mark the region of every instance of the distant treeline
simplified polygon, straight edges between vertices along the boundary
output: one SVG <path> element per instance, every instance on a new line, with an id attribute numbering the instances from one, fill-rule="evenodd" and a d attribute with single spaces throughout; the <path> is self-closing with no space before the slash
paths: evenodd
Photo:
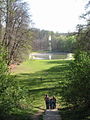
<path id="1" fill-rule="evenodd" d="M 32 23 L 31 14 L 29 10 L 28 12 L 28 7 L 27 3 L 22 0 L 4 0 L 0 1 L 0 47 L 3 47 L 7 52 L 7 61 L 8 65 L 14 63 L 22 62 L 23 61 L 28 58 L 29 53 L 30 54 L 32 48 L 33 51 L 42 50 L 49 50 L 49 43 L 48 39 L 50 34 L 52 38 L 51 44 L 52 48 L 52 51 L 70 52 L 73 52 L 75 48 L 76 38 L 76 36 L 75 35 L 71 35 L 66 33 L 55 33 L 51 31 L 42 30 L 34 28 L 32 28 Z"/>
<path id="2" fill-rule="evenodd" d="M 32 43 L 32 50 L 36 51 L 39 50 L 49 50 L 49 35 L 51 35 L 51 43 L 52 51 L 68 52 L 73 52 L 75 49 L 76 40 L 76 36 L 75 33 L 55 33 L 51 31 L 42 30 L 34 28 L 33 30 L 32 28 L 33 34 L 34 32 L 34 37 Z"/>

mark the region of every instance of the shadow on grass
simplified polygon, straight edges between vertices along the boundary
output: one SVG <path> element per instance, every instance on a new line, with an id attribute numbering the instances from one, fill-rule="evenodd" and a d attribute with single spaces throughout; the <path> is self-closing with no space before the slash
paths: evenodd
<path id="1" fill-rule="evenodd" d="M 0 116 L 0 120 L 43 120 L 42 117 L 43 119 L 43 114 L 45 110 L 46 109 L 44 109 L 40 107 L 36 107 L 38 106 L 34 107 L 35 108 L 40 110 L 40 112 L 35 112 L 34 114 L 34 110 L 32 114 L 32 110 L 28 109 L 30 110 L 26 109 L 17 109 L 15 110 L 16 112 L 13 111 L 13 112 L 9 114 L 10 113 L 6 114 L 6 113 L 1 114 L 3 112 L 0 112 Z"/>
<path id="2" fill-rule="evenodd" d="M 33 73 L 22 73 L 17 76 L 17 78 L 20 83 L 20 85 L 22 85 L 28 89 L 28 93 L 32 92 L 30 93 L 34 94 L 32 93 L 36 94 L 34 93 L 38 94 L 40 92 L 44 92 L 45 95 L 45 90 L 47 94 L 47 91 L 50 95 L 54 93 L 56 94 L 54 91 L 60 88 L 59 86 L 59 82 L 63 82 L 65 78 L 65 74 L 68 70 L 68 63 L 71 61 L 50 61 L 50 63 L 56 62 L 57 64 L 61 63 L 59 64 L 61 65 L 57 65 L 46 70 L 40 71 Z M 62 63 L 64 64 L 61 64 Z"/>
<path id="3" fill-rule="evenodd" d="M 60 88 L 58 87 L 49 87 L 51 88 L 47 88 L 35 89 L 29 90 L 29 92 L 35 92 L 44 91 L 48 91 Z"/>
<path id="4" fill-rule="evenodd" d="M 44 100 L 45 94 L 48 94 L 50 96 L 54 96 L 58 97 L 59 96 L 58 93 L 60 90 L 60 86 L 59 82 L 63 82 L 65 78 L 65 74 L 68 70 L 68 65 L 69 61 L 55 61 L 56 63 L 55 62 L 55 66 L 48 69 L 47 69 L 33 73 L 21 73 L 16 76 L 16 80 L 18 80 L 20 85 L 21 86 L 26 89 L 23 90 L 26 90 L 26 94 L 28 94 L 28 99 L 27 99 L 29 104 L 33 106 L 33 109 L 38 108 L 36 109 L 40 110 L 40 108 L 45 108 L 45 105 Z M 54 62 L 54 61 L 50 61 L 50 63 L 54 64 L 51 62 Z M 26 118 L 28 118 L 28 114 L 27 116 Z M 47 63 L 48 65 L 49 63 L 49 62 Z M 24 117 L 23 114 L 22 116 Z M 23 120 L 23 119 L 19 119 L 22 120 Z M 17 118 L 16 120 L 18 120 Z M 62 84 L 61 85 L 62 87 Z M 26 120 L 28 119 L 25 119 Z"/>
<path id="5" fill-rule="evenodd" d="M 24 113 L 26 114 L 14 114 L 10 115 L 6 114 L 5 116 L 5 113 L 2 117 L 0 114 L 0 120 L 33 120 L 31 116 L 33 115 L 28 114 Z"/>
<path id="6" fill-rule="evenodd" d="M 71 60 L 52 60 L 47 62 L 49 63 L 47 64 L 63 64 L 70 63 Z"/>
<path id="7" fill-rule="evenodd" d="M 60 114 L 62 118 L 62 120 L 90 120 L 90 108 L 78 108 L 76 109 L 66 108 L 64 109 L 60 109 Z"/>

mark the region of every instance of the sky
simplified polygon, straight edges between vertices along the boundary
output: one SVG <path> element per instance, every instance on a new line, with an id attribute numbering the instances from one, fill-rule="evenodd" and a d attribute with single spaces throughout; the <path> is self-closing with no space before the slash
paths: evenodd
<path id="1" fill-rule="evenodd" d="M 30 11 L 32 16 L 32 20 L 34 24 L 34 26 L 32 27 L 38 28 L 42 30 L 42 29 L 52 31 L 61 33 L 72 32 L 76 30 L 76 25 L 82 23 L 82 21 L 79 16 L 83 13 L 84 13 L 84 8 L 87 0 L 24 0 L 29 3 Z"/>

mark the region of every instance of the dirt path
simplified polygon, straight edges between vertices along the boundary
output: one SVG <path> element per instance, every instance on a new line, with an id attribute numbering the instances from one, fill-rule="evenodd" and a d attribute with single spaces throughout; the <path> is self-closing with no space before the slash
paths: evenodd
<path id="1" fill-rule="evenodd" d="M 33 120 L 40 120 L 40 116 L 42 116 L 44 112 L 44 109 L 40 109 L 39 112 L 38 112 L 33 116 L 32 117 Z"/>
<path id="2" fill-rule="evenodd" d="M 43 120 L 61 120 L 61 117 L 58 110 L 56 109 L 52 110 L 46 110 L 45 114 L 43 116 Z"/>

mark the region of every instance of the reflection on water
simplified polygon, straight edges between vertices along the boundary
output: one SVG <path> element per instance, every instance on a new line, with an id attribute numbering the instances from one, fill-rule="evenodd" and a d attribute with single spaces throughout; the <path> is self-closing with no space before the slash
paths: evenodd
<path id="1" fill-rule="evenodd" d="M 29 59 L 48 59 L 46 60 L 50 59 L 48 60 L 55 59 L 72 59 L 72 53 L 34 53 L 29 55 Z"/>

